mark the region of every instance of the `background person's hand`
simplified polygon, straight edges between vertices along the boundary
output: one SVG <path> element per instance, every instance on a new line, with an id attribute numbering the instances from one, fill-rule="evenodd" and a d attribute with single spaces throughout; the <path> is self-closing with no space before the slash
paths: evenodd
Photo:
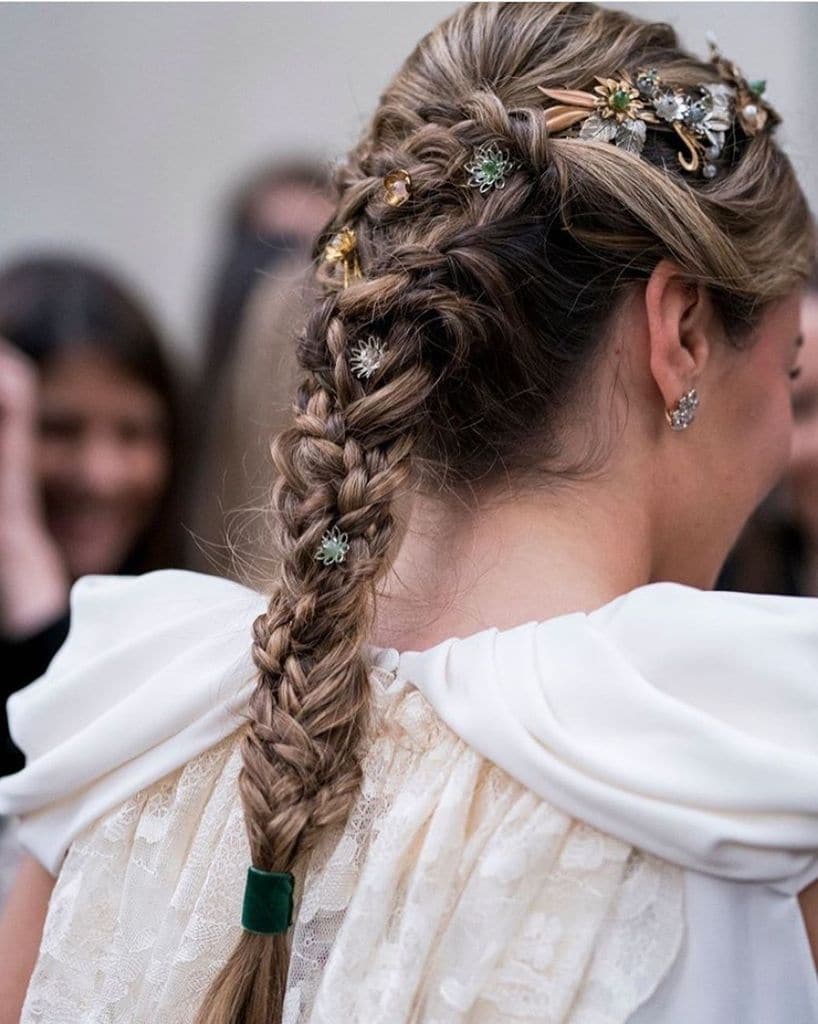
<path id="1" fill-rule="evenodd" d="M 37 631 L 67 610 L 69 583 L 58 548 L 49 534 L 44 521 L 36 463 L 38 419 L 38 374 L 35 364 L 6 341 L 0 337 L 0 633 L 10 637 L 23 636 Z"/>
<path id="2" fill-rule="evenodd" d="M 22 514 L 28 517 L 35 513 L 39 504 L 34 467 L 36 436 L 38 377 L 37 369 L 32 361 L 0 337 L 0 510 L 5 524 L 8 516 L 16 517 Z"/>

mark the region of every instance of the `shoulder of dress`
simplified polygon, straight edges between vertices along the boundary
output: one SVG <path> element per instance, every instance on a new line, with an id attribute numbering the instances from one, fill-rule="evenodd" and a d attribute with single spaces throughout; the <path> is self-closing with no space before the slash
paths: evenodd
<path id="1" fill-rule="evenodd" d="M 732 677 L 753 678 L 762 689 L 784 676 L 797 687 L 811 681 L 818 652 L 818 598 L 810 597 L 707 590 L 670 582 L 658 582 L 634 589 L 588 615 L 588 623 L 652 678 L 668 678 L 688 686 L 692 675 L 701 672 L 722 682 Z"/>
<path id="2" fill-rule="evenodd" d="M 120 632 L 129 635 L 165 634 L 175 629 L 183 634 L 186 621 L 222 618 L 226 626 L 245 625 L 248 617 L 262 612 L 266 600 L 258 593 L 230 580 L 186 570 L 162 570 L 135 576 L 87 576 L 80 579 L 72 587 L 70 603 L 71 626 L 68 640 L 60 654 L 61 659 L 80 652 L 79 648 L 88 637 L 93 636 L 95 640 L 115 644 L 121 640 Z"/>
<path id="3" fill-rule="evenodd" d="M 97 716 L 150 691 L 161 680 L 166 698 L 184 692 L 195 677 L 210 679 L 227 675 L 237 659 L 250 653 L 252 619 L 266 607 L 264 597 L 231 581 L 187 571 L 167 570 L 136 576 L 87 576 L 73 585 L 70 601 L 70 626 L 67 638 L 42 677 L 13 696 L 8 705 L 13 737 L 30 759 L 70 731 L 86 726 Z"/>
<path id="4" fill-rule="evenodd" d="M 228 580 L 173 569 L 132 577 L 85 577 L 72 587 L 69 636 L 44 675 L 8 700 L 11 736 L 27 757 L 24 770 L 0 781 L 0 812 L 22 816 L 21 837 L 34 836 L 27 846 L 51 871 L 75 834 L 101 813 L 178 768 L 240 727 L 255 675 L 251 654 L 253 619 L 267 607 L 263 596 Z"/>
<path id="5" fill-rule="evenodd" d="M 682 866 L 731 878 L 765 880 L 787 885 L 818 869 L 818 741 L 815 724 L 818 719 L 818 599 L 703 590 L 670 582 L 642 586 L 591 612 L 575 612 L 505 630 L 492 629 L 400 656 L 399 675 L 418 688 L 450 729 L 477 751 L 559 809 L 633 845 Z"/>

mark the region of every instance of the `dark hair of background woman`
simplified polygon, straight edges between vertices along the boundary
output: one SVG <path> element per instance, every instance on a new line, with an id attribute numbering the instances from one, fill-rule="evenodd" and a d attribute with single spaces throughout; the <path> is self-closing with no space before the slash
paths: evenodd
<path id="1" fill-rule="evenodd" d="M 91 346 L 109 357 L 127 374 L 154 392 L 165 406 L 168 425 L 168 445 L 171 463 L 170 481 L 151 523 L 132 549 L 120 572 L 135 573 L 178 565 L 181 557 L 181 496 L 179 482 L 183 436 L 180 384 L 163 348 L 157 328 L 138 300 L 106 270 L 87 260 L 71 256 L 47 255 L 26 257 L 0 268 L 0 335 L 39 365 L 69 346 Z"/>

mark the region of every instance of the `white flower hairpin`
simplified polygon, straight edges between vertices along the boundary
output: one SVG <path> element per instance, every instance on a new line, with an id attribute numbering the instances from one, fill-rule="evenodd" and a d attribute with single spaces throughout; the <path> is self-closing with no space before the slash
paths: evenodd
<path id="1" fill-rule="evenodd" d="M 350 368 L 356 377 L 367 380 L 381 367 L 387 348 L 386 344 L 375 336 L 370 334 L 366 339 L 360 341 L 350 349 Z"/>

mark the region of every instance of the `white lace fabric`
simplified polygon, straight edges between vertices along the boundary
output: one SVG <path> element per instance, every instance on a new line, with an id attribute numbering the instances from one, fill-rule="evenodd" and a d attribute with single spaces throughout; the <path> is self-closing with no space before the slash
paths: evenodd
<path id="1" fill-rule="evenodd" d="M 676 958 L 684 931 L 682 870 L 561 813 L 468 746 L 443 723 L 418 689 L 379 668 L 372 671 L 376 727 L 365 757 L 363 787 L 344 831 L 330 835 L 296 877 L 297 898 L 284 1024 L 495 1024 L 537 1020 L 543 1024 L 621 1024 L 652 994 Z M 190 1024 L 208 986 L 240 936 L 240 909 L 249 855 L 237 785 L 241 759 L 236 732 L 90 825 L 72 842 L 56 885 L 20 1024 Z"/>

